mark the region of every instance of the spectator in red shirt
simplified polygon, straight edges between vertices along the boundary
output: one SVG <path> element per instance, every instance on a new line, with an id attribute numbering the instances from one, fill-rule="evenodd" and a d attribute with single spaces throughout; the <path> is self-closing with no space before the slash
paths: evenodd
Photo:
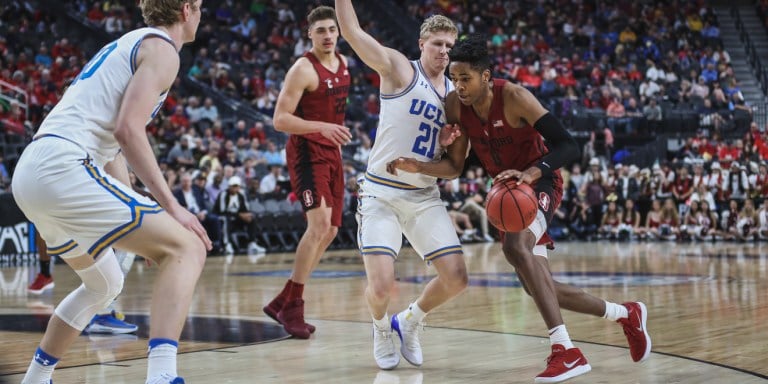
<path id="1" fill-rule="evenodd" d="M 264 123 L 260 121 L 256 121 L 253 126 L 248 133 L 248 137 L 251 139 L 258 139 L 262 143 L 266 142 L 266 135 L 264 131 Z"/>
<path id="2" fill-rule="evenodd" d="M 183 108 L 178 105 L 173 114 L 170 118 L 171 123 L 173 124 L 173 128 L 177 130 L 181 128 L 185 129 L 189 128 L 190 124 L 189 120 L 185 114 Z"/>

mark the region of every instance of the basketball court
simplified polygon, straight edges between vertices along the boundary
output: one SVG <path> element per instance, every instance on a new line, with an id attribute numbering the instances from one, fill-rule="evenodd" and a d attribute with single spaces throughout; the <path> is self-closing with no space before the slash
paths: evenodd
<path id="1" fill-rule="evenodd" d="M 545 328 L 532 300 L 527 297 L 496 243 L 465 246 L 471 285 L 461 296 L 430 314 L 422 338 L 425 364 L 420 368 L 412 367 L 404 359 L 394 371 L 378 371 L 372 356 L 371 323 L 362 294 L 366 283 L 362 262 L 355 250 L 328 252 L 305 291 L 307 321 L 317 325 L 317 332 L 308 340 L 290 339 L 280 326 L 264 315 L 260 309 L 282 288 L 291 268 L 293 254 L 271 254 L 264 256 L 211 257 L 202 275 L 181 342 L 178 371 L 190 383 L 360 383 L 391 384 L 456 383 L 532 383 L 535 375 L 544 369 L 550 347 Z M 641 299 L 649 306 L 649 330 L 653 339 L 653 353 L 645 363 L 632 363 L 621 326 L 603 319 L 563 311 L 570 334 L 592 365 L 593 371 L 568 383 L 768 383 L 766 328 L 768 310 L 768 244 L 714 243 L 561 243 L 550 257 L 555 279 L 580 286 L 594 294 L 616 302 Z M 145 372 L 149 298 L 155 270 L 138 261 L 129 275 L 119 305 L 129 319 L 141 325 L 138 336 L 82 336 L 58 366 L 53 378 L 55 383 L 143 383 Z M 33 266 L 0 268 L 0 378 L 18 384 L 40 339 L 52 307 L 79 283 L 75 274 L 59 263 L 53 270 L 57 288 L 40 296 L 27 295 L 26 286 L 37 271 Z M 409 247 L 405 249 L 396 264 L 398 280 L 391 304 L 393 313 L 413 301 L 435 271 L 425 266 Z"/>

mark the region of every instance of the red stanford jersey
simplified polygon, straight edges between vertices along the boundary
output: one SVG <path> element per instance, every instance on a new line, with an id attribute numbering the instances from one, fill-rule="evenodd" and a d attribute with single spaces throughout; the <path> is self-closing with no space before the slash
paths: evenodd
<path id="1" fill-rule="evenodd" d="M 471 146 L 489 175 L 493 177 L 505 170 L 512 169 L 523 171 L 533 165 L 548 152 L 543 138 L 535 128 L 528 124 L 520 128 L 514 128 L 509 125 L 504 116 L 503 88 L 507 81 L 499 79 L 493 79 L 493 99 L 487 122 L 481 121 L 471 106 L 460 104 L 460 125 L 467 133 Z M 561 188 L 562 180 L 559 170 L 555 170 L 552 175 L 556 189 Z"/>
<path id="2" fill-rule="evenodd" d="M 345 111 L 350 82 L 349 72 L 340 55 L 336 53 L 339 63 L 339 67 L 335 73 L 323 66 L 312 52 L 308 51 L 304 55 L 312 64 L 319 78 L 318 89 L 303 94 L 296 110 L 295 115 L 309 121 L 320 121 L 344 125 Z M 302 136 L 307 139 L 328 146 L 336 146 L 320 133 L 310 133 Z"/>

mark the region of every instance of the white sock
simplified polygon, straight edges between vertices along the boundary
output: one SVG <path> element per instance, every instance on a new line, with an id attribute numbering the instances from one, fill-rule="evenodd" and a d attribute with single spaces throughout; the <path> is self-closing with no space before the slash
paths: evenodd
<path id="1" fill-rule="evenodd" d="M 563 346 L 567 350 L 575 347 L 572 342 L 564 324 L 555 327 L 549 330 L 549 334 L 551 345 L 559 344 Z"/>
<path id="2" fill-rule="evenodd" d="M 611 321 L 617 321 L 618 319 L 627 318 L 628 316 L 628 311 L 626 307 L 622 305 L 606 301 L 606 309 L 605 313 L 603 317 Z"/>
<path id="3" fill-rule="evenodd" d="M 405 315 L 405 320 L 412 322 L 416 322 L 417 323 L 422 321 L 427 314 L 418 306 L 417 302 L 413 302 L 409 307 Z"/>
<path id="4" fill-rule="evenodd" d="M 373 322 L 377 329 L 384 330 L 389 330 L 391 329 L 391 325 L 389 317 L 387 313 L 385 313 L 385 315 L 380 319 L 373 319 Z"/>
<path id="5" fill-rule="evenodd" d="M 46 353 L 40 348 L 38 348 L 34 356 L 22 381 L 22 384 L 46 384 L 50 383 L 53 371 L 59 359 L 54 358 Z"/>
<path id="6" fill-rule="evenodd" d="M 147 378 L 157 377 L 164 374 L 173 377 L 177 377 L 177 364 L 176 360 L 177 352 L 177 345 L 163 342 L 150 347 L 148 359 Z M 152 339 L 149 344 L 152 345 L 152 341 L 158 339 Z"/>

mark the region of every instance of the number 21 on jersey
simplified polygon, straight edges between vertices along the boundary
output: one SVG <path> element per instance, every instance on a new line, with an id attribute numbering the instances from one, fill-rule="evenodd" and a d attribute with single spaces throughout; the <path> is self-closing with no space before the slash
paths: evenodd
<path id="1" fill-rule="evenodd" d="M 422 122 L 419 127 L 421 135 L 417 137 L 412 149 L 412 152 L 430 158 L 434 158 L 436 144 L 439 134 L 439 128 L 434 127 L 429 124 Z"/>

